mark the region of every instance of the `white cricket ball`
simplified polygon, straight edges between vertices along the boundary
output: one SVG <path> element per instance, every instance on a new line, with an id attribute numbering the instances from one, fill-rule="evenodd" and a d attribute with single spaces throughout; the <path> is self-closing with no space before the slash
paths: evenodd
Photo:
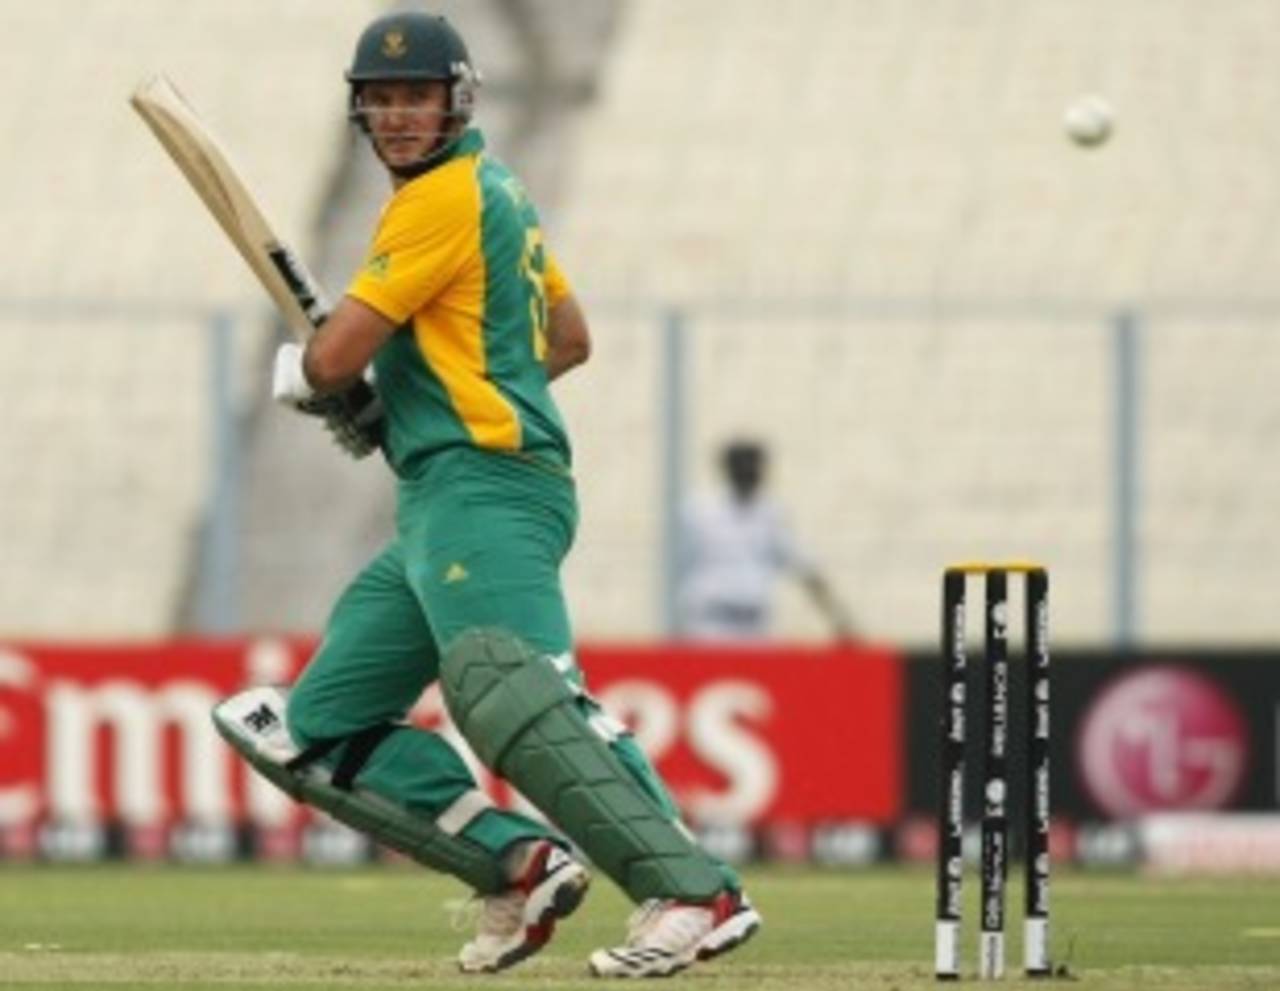
<path id="1" fill-rule="evenodd" d="M 1110 103 L 1100 95 L 1086 95 L 1078 98 L 1067 107 L 1064 116 L 1064 127 L 1069 137 L 1078 145 L 1085 147 L 1095 147 L 1105 142 L 1111 134 L 1114 126 L 1114 115 Z"/>

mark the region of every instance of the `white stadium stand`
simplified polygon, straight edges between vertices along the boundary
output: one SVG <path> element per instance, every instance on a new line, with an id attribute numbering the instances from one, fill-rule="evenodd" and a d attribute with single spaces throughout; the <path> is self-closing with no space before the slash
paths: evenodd
<path id="1" fill-rule="evenodd" d="M 43 0 L 5 5 L 2 55 L 8 98 L 1 110 L 8 142 L 0 201 L 7 243 L 0 281 L 0 388 L 7 410 L 0 436 L 0 630 L 11 636 L 139 636 L 170 631 L 179 612 L 211 483 L 210 313 L 218 307 L 236 312 L 243 370 L 252 365 L 255 384 L 267 325 L 258 289 L 191 191 L 126 103 L 132 88 L 152 72 L 167 71 L 228 142 L 281 229 L 300 238 L 311 229 L 319 195 L 342 150 L 341 81 L 334 73 L 375 5 L 351 0 L 289 0 L 266 5 L 249 0 L 173 4 L 172 0 Z"/>
<path id="2" fill-rule="evenodd" d="M 934 638 L 937 573 L 950 559 L 1010 555 L 1044 558 L 1055 576 L 1055 635 L 1071 643 L 1130 635 L 1151 642 L 1274 642 L 1280 617 L 1267 601 L 1280 584 L 1279 471 L 1269 453 L 1280 417 L 1280 241 L 1277 237 L 1280 5 L 1260 0 L 1077 3 L 950 0 L 929 4 L 748 0 L 731 6 L 648 0 L 629 4 L 595 104 L 585 120 L 558 243 L 570 272 L 596 306 L 597 367 L 567 387 L 572 422 L 594 425 L 602 408 L 633 398 L 649 411 L 611 417 L 647 422 L 647 431 L 582 439 L 587 521 L 570 573 L 583 576 L 580 613 L 629 630 L 625 607 L 594 614 L 598 575 L 628 576 L 635 504 L 609 500 L 596 479 L 624 473 L 636 447 L 645 452 L 660 420 L 652 391 L 617 393 L 617 383 L 636 374 L 635 353 L 659 348 L 660 320 L 612 322 L 607 305 L 616 300 L 682 307 L 688 338 L 688 467 L 706 485 L 716 444 L 738 432 L 758 433 L 775 451 L 774 487 L 804 538 L 818 550 L 873 636 L 917 642 Z M 1103 92 L 1119 110 L 1116 139 L 1099 150 L 1079 150 L 1062 135 L 1061 111 L 1075 95 Z M 1137 313 L 1137 393 L 1129 427 L 1116 400 L 1122 336 L 1112 326 L 1122 308 Z M 1136 515 L 1119 519 L 1118 445 L 1136 438 Z M 1135 602 L 1123 606 L 1115 561 L 1124 526 L 1133 527 Z M 783 635 L 821 636 L 818 620 L 794 593 L 783 600 Z M 644 522 L 648 543 L 663 541 L 656 502 Z"/>
<path id="3" fill-rule="evenodd" d="M 554 248 L 589 310 L 597 342 L 592 364 L 556 386 L 576 442 L 583 525 L 566 574 L 577 633 L 587 638 L 645 638 L 663 633 L 664 390 L 671 385 L 666 320 L 683 327 L 685 465 L 692 487 L 709 484 L 715 447 L 733 434 L 758 434 L 774 453 L 772 487 L 871 637 L 912 644 L 934 640 L 940 569 L 957 558 L 1040 557 L 1053 573 L 1055 642 L 1103 642 L 1126 634 L 1149 644 L 1273 642 L 1280 636 L 1279 462 L 1273 455 L 1280 419 L 1280 73 L 1280 4 L 1269 0 L 935 0 L 733 0 L 536 0 L 526 5 L 556 80 L 578 94 L 555 120 L 521 133 L 522 63 L 503 3 L 447 2 L 493 84 L 481 107 L 495 149 L 530 179 Z M 210 507 L 209 315 L 234 315 L 243 408 L 260 404 L 268 326 L 257 287 L 126 104 L 127 92 L 147 72 L 167 69 L 228 141 L 280 226 L 339 288 L 352 249 L 313 242 L 326 193 L 351 165 L 339 74 L 361 25 L 382 6 L 369 0 L 47 0 L 8 5 L 0 53 L 13 97 L 3 108 L 11 143 L 0 200 L 10 237 L 0 281 L 0 536 L 0 635 L 152 635 L 189 623 L 197 532 Z M 267 411 L 247 421 L 242 620 L 252 627 L 316 628 L 336 588 L 387 525 L 390 480 L 334 460 L 316 433 Z M 1083 92 L 1104 93 L 1117 109 L 1117 134 L 1104 148 L 1080 150 L 1062 134 L 1062 108 Z M 824 633 L 794 589 L 781 600 L 780 635 L 804 640 Z M 1126 602 L 1118 553 L 1132 540 L 1135 601 Z"/>

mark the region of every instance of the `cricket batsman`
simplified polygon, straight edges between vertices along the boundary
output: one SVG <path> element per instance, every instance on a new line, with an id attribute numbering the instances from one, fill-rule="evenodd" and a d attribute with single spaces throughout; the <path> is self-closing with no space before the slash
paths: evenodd
<path id="1" fill-rule="evenodd" d="M 591 879 L 564 836 L 638 905 L 623 944 L 591 953 L 588 968 L 600 977 L 666 976 L 730 950 L 750 937 L 762 924 L 733 871 L 704 852 L 686 829 L 665 786 L 631 735 L 592 700 L 575 659 L 559 569 L 574 537 L 577 510 L 569 441 L 548 383 L 589 357 L 589 329 L 570 286 L 545 244 L 535 209 L 518 178 L 485 152 L 483 135 L 471 122 L 479 79 L 462 38 L 445 19 L 418 12 L 397 12 L 374 21 L 360 36 L 349 71 L 349 114 L 387 170 L 393 187 L 363 263 L 338 305 L 305 346 L 282 344 L 273 367 L 273 398 L 324 423 L 348 452 L 359 457 L 380 448 L 397 480 L 395 537 L 338 598 L 317 651 L 292 689 L 253 688 L 221 703 L 213 715 L 220 732 L 257 770 L 284 790 L 384 844 L 467 883 L 482 901 L 476 933 L 458 955 L 464 973 L 500 971 L 537 952 L 582 901 Z M 497 808 L 479 789 L 464 760 L 442 736 L 408 725 L 404 718 L 426 687 L 438 680 L 455 725 L 484 764 L 520 790 L 555 826 Z"/>

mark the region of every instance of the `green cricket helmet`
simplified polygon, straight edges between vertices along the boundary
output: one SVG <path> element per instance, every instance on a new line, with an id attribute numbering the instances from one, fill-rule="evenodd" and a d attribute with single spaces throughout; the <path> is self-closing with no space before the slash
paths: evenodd
<path id="1" fill-rule="evenodd" d="M 360 91 L 366 83 L 381 81 L 441 81 L 448 85 L 448 118 L 465 126 L 471 118 L 481 77 L 473 66 L 466 46 L 460 34 L 444 17 L 415 11 L 402 11 L 382 16 L 368 25 L 358 40 L 350 69 L 344 74 L 350 87 L 348 116 L 367 134 L 368 124 L 360 104 Z M 436 148 L 424 162 L 425 167 L 440 159 L 454 139 L 455 135 Z M 419 172 L 426 169 L 414 167 Z"/>

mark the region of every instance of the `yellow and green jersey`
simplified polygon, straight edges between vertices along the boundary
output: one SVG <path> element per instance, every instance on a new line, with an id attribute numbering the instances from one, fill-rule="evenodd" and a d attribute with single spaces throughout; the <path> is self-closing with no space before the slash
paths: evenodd
<path id="1" fill-rule="evenodd" d="M 446 448 L 461 446 L 530 455 L 568 467 L 571 453 L 561 417 L 549 391 L 544 365 L 548 309 L 570 293 L 569 286 L 544 245 L 538 217 L 519 180 L 500 162 L 484 154 L 482 135 L 472 128 L 461 137 L 447 161 L 402 186 L 386 205 L 364 265 L 347 292 L 402 326 L 374 357 L 377 384 L 387 415 L 385 452 L 394 471 L 402 478 L 416 477 L 429 455 Z"/>

